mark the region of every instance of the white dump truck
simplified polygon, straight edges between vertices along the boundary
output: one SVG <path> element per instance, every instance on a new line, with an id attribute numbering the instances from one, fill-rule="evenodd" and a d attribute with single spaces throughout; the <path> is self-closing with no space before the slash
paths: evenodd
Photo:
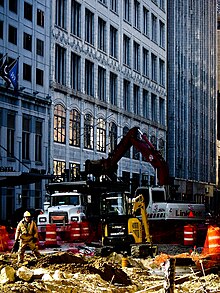
<path id="1" fill-rule="evenodd" d="M 75 221 L 79 223 L 85 220 L 86 214 L 86 205 L 88 201 L 88 197 L 87 194 L 78 191 L 79 182 L 75 187 L 73 182 L 68 183 L 68 182 L 62 183 L 52 183 L 48 185 L 49 197 L 48 201 L 44 203 L 44 213 L 39 215 L 37 221 L 38 228 L 39 232 L 45 232 L 46 224 L 56 224 L 58 230 L 62 231 L 66 229 L 70 223 Z M 83 181 L 79 183 L 81 187 L 87 183 Z"/>

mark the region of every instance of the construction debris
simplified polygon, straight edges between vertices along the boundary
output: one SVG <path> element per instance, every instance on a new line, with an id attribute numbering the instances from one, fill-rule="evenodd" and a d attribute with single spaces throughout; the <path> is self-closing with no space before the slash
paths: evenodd
<path id="1" fill-rule="evenodd" d="M 4 254 L 0 255 L 0 286 L 1 292 L 28 292 L 42 292 L 76 293 L 81 292 L 85 293 L 89 292 L 104 293 L 102 292 L 113 293 L 123 293 L 164 292 L 164 285 L 165 275 L 162 268 L 164 264 L 169 257 L 168 255 L 162 254 L 154 259 L 135 259 L 128 256 L 128 266 L 122 269 L 122 261 L 123 255 L 114 253 L 107 257 L 86 257 L 79 254 L 78 255 L 68 252 L 55 252 L 44 256 L 40 260 L 35 260 L 31 255 L 27 254 L 24 265 L 18 266 L 16 254 Z M 216 273 L 201 277 L 202 273 L 200 270 L 200 276 L 192 270 L 190 274 L 175 278 L 175 293 L 190 292 L 220 292 L 220 276 Z M 182 258 L 184 258 L 184 254 L 181 254 Z M 160 272 L 159 275 L 156 271 Z"/>

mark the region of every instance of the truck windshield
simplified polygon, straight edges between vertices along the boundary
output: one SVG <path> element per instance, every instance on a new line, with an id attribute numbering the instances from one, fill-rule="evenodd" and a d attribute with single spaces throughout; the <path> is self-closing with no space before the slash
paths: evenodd
<path id="1" fill-rule="evenodd" d="M 79 197 L 78 195 L 74 196 L 72 195 L 70 196 L 53 196 L 51 199 L 52 206 L 63 205 L 79 205 Z"/>
<path id="2" fill-rule="evenodd" d="M 101 210 L 102 214 L 117 215 L 126 215 L 127 213 L 127 208 L 126 204 L 125 195 L 121 193 L 107 193 L 109 194 L 104 194 L 101 199 Z"/>
<path id="3" fill-rule="evenodd" d="M 165 198 L 164 191 L 162 190 L 152 190 L 152 196 L 153 202 L 165 202 Z"/>

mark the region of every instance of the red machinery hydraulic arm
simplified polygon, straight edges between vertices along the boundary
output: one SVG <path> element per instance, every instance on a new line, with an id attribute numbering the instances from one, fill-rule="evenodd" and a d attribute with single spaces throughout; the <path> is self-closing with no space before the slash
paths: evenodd
<path id="1" fill-rule="evenodd" d="M 117 164 L 119 160 L 123 157 L 127 150 L 129 150 L 133 146 L 140 152 L 147 162 L 151 164 L 157 172 L 157 177 L 159 185 L 165 185 L 169 183 L 169 175 L 168 166 L 166 162 L 159 151 L 155 149 L 148 139 L 146 135 L 142 133 L 138 127 L 133 127 L 122 139 L 111 154 L 109 154 L 108 158 L 99 160 L 86 160 L 85 165 L 85 174 L 92 174 L 95 176 L 108 175 L 110 178 L 117 170 Z"/>

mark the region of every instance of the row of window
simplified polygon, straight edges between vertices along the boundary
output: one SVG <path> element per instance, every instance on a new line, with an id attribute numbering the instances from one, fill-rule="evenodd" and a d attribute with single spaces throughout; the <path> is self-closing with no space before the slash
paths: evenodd
<path id="1" fill-rule="evenodd" d="M 118 142 L 118 134 L 117 125 L 113 122 L 108 123 L 108 135 L 106 130 L 107 126 L 105 119 L 99 118 L 95 121 L 94 117 L 89 114 L 85 114 L 83 117 L 84 120 L 82 125 L 80 112 L 74 109 L 70 111 L 69 120 L 67 122 L 66 115 L 66 111 L 64 107 L 60 104 L 55 106 L 54 111 L 54 142 L 65 144 L 67 143 L 71 146 L 80 147 L 82 142 L 84 148 L 93 150 L 96 148 L 97 151 L 105 153 L 107 150 L 109 154 L 114 150 Z M 133 148 L 133 159 L 140 159 L 135 148 Z M 151 141 L 157 149 L 156 142 L 156 137 L 152 136 Z M 163 140 L 159 142 L 159 147 L 161 151 L 164 146 L 164 142 Z M 128 127 L 123 127 L 123 136 L 129 131 Z M 130 151 L 128 151 L 125 156 L 130 158 Z M 94 142 L 95 132 L 96 130 L 96 147 Z M 69 131 L 67 136 L 67 130 Z M 105 148 L 108 146 L 108 149 Z"/>
<path id="2" fill-rule="evenodd" d="M 134 27 L 141 31 L 146 36 L 163 48 L 165 48 L 165 25 L 163 21 L 159 20 L 157 16 L 149 11 L 149 9 L 143 6 L 141 15 L 140 10 L 140 3 L 136 0 L 134 0 Z M 95 47 L 95 37 L 96 35 L 95 30 L 96 26 L 94 13 L 87 8 L 85 8 L 85 22 L 82 22 L 81 9 L 81 5 L 76 1 L 72 1 L 71 12 L 71 33 L 75 35 L 80 38 L 82 37 L 82 29 L 81 27 L 82 23 L 85 23 L 85 35 L 84 37 L 85 41 Z M 98 30 L 97 37 L 97 48 L 107 53 L 107 38 L 108 34 L 107 23 L 105 20 L 98 16 L 97 23 Z M 118 37 L 119 39 L 118 29 L 110 24 L 109 29 L 109 36 L 110 40 L 109 49 L 109 54 L 117 59 L 119 50 L 119 44 Z M 56 19 L 55 24 L 65 29 L 66 29 L 67 11 L 65 5 L 65 0 L 57 0 L 56 13 Z M 130 0 L 124 0 L 124 19 L 130 23 L 130 13 L 131 9 Z M 141 19 L 142 21 L 142 30 L 141 27 Z"/>
<path id="3" fill-rule="evenodd" d="M 158 113 L 157 96 L 153 94 L 150 95 L 148 91 L 134 84 L 132 90 L 132 84 L 129 80 L 125 79 L 123 81 L 123 107 L 126 111 L 133 112 L 144 117 L 163 124 L 165 123 L 165 106 L 164 99 L 159 98 L 159 116 Z M 105 102 L 108 100 L 112 105 L 119 106 L 120 98 L 117 93 L 120 93 L 118 75 L 110 71 L 108 79 L 106 69 L 100 66 L 97 67 L 97 72 L 95 72 L 95 64 L 87 59 L 85 61 L 84 78 L 85 82 L 84 87 L 85 94 L 92 96 L 95 94 L 95 79 L 94 77 L 97 73 L 97 93 L 98 99 Z M 82 91 L 81 84 L 81 74 L 82 76 L 81 60 L 80 56 L 72 52 L 71 57 L 70 75 L 71 77 L 70 84 L 73 89 L 78 91 Z M 55 61 L 56 59 L 55 77 L 56 81 L 61 84 L 66 85 L 66 72 L 65 68 L 66 64 L 66 49 L 58 45 L 56 47 L 56 54 Z M 160 58 L 159 69 L 161 74 L 161 78 L 165 78 L 165 67 L 164 63 Z M 156 59 L 152 57 L 153 71 L 156 71 Z M 107 82 L 109 82 L 109 88 L 108 92 L 109 96 L 107 98 Z M 141 108 L 141 98 L 143 102 Z M 151 103 L 148 102 L 151 98 Z"/>
<path id="4" fill-rule="evenodd" d="M 33 21 L 33 6 L 29 3 L 25 1 L 24 0 L 23 7 L 23 18 L 31 22 Z M 44 26 L 44 11 L 40 10 L 42 9 L 37 9 L 36 14 L 36 24 L 41 27 L 43 28 Z M 16 14 L 18 13 L 18 0 L 7 0 L 8 2 L 8 10 Z M 0 0 L 0 6 L 4 7 L 5 6 L 5 2 L 4 0 Z"/>
<path id="5" fill-rule="evenodd" d="M 133 68 L 135 72 L 137 72 L 145 77 L 149 78 L 163 87 L 165 87 L 166 77 L 166 70 L 165 61 L 160 58 L 143 47 L 141 51 L 140 45 L 135 42 L 133 44 L 134 48 L 133 53 Z M 67 58 L 67 49 L 64 48 L 57 44 L 55 50 L 55 78 L 57 82 L 63 85 L 66 85 L 66 78 Z M 76 90 L 81 90 L 81 79 L 82 61 L 80 56 L 72 52 L 70 61 L 71 79 L 70 83 L 72 88 Z M 93 96 L 94 92 L 92 84 L 94 79 L 94 63 L 86 59 L 85 62 L 85 73 L 86 81 L 85 90 L 88 94 Z M 124 49 L 123 54 L 124 64 L 129 65 L 130 63 L 130 49 L 128 41 L 126 35 L 124 35 Z M 103 67 L 99 66 L 98 74 L 102 79 L 105 83 L 105 77 L 106 71 Z M 101 100 L 105 100 L 105 96 L 99 95 Z"/>
<path id="6" fill-rule="evenodd" d="M 23 115 L 22 120 L 22 159 L 27 161 L 34 160 L 39 163 L 42 163 L 42 147 L 43 125 L 43 121 L 32 116 L 27 115 Z M 7 119 L 7 147 L 6 145 L 7 153 L 7 158 L 14 158 L 16 154 L 15 153 L 15 148 L 17 144 L 16 137 L 16 113 L 10 111 L 7 113 L 7 117 L 3 117 Z M 0 113 L 0 126 L 3 125 L 1 120 L 3 119 L 1 114 L 4 112 Z M 1 126 L 0 128 L 0 135 L 1 133 Z"/>
<path id="7" fill-rule="evenodd" d="M 17 28 L 9 24 L 8 27 L 8 42 L 12 44 L 17 45 L 17 41 L 18 35 Z M 24 49 L 29 51 L 32 52 L 32 46 L 33 48 L 32 42 L 33 44 L 32 35 L 29 34 L 25 32 L 23 32 L 23 47 Z M 44 41 L 38 38 L 36 38 L 36 54 L 43 57 L 44 55 Z M 1 19 L 0 21 L 0 38 L 3 39 L 4 39 L 4 23 Z"/>

